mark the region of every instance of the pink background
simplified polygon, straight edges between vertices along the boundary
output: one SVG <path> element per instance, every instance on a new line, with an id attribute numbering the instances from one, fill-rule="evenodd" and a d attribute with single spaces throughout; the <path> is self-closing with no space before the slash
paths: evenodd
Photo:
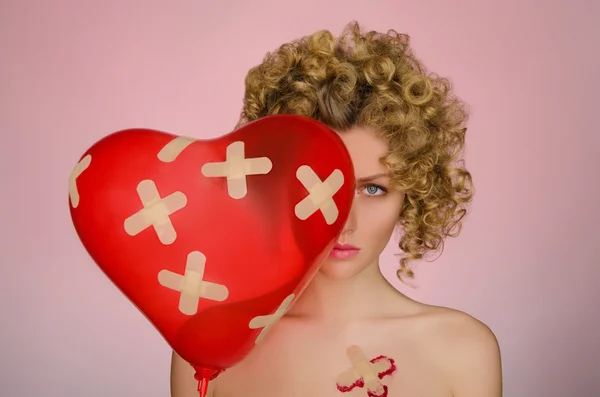
<path id="1" fill-rule="evenodd" d="M 467 158 L 477 189 L 474 205 L 459 239 L 451 239 L 439 260 L 417 267 L 419 289 L 400 289 L 419 300 L 463 309 L 487 323 L 497 334 L 502 348 L 506 397 L 590 397 L 600 395 L 599 299 L 598 212 L 600 137 L 597 130 L 598 115 L 600 11 L 596 1 L 350 1 L 121 1 L 1 1 L 0 6 L 0 106 L 2 205 L 0 303 L 2 322 L 0 344 L 0 395 L 10 397 L 71 396 L 168 396 L 170 350 L 161 337 L 103 275 L 87 255 L 74 233 L 68 212 L 67 185 L 70 172 L 84 149 L 105 135 L 121 128 L 144 126 L 200 138 L 222 135 L 234 127 L 240 107 L 245 72 L 278 44 L 325 27 L 338 34 L 345 23 L 356 18 L 369 29 L 394 29 L 410 33 L 417 54 L 432 70 L 452 78 L 459 94 L 472 106 Z M 390 250 L 381 261 L 384 273 L 393 279 L 394 261 Z"/>

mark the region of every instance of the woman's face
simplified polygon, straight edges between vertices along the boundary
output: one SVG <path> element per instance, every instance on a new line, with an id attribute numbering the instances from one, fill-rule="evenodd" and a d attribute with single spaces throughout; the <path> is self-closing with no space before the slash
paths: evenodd
<path id="1" fill-rule="evenodd" d="M 333 250 L 330 256 L 320 269 L 321 273 L 331 278 L 344 279 L 350 278 L 358 274 L 371 265 L 377 265 L 380 254 L 389 242 L 400 215 L 404 199 L 404 192 L 391 189 L 388 175 L 389 169 L 379 161 L 386 155 L 388 148 L 387 143 L 382 138 L 378 137 L 372 129 L 360 127 L 356 127 L 339 133 L 348 150 L 354 166 L 357 190 L 348 219 L 338 241 L 341 245 Z"/>

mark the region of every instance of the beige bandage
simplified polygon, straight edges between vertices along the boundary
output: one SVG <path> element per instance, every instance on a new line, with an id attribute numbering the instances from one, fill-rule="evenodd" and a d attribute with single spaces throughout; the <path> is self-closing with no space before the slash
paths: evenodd
<path id="1" fill-rule="evenodd" d="M 160 161 L 165 162 L 171 162 L 175 160 L 189 145 L 196 141 L 195 139 L 184 137 L 176 137 L 163 147 L 160 151 L 157 156 Z"/>
<path id="2" fill-rule="evenodd" d="M 193 315 L 197 312 L 199 300 L 202 298 L 220 302 L 226 300 L 229 295 L 228 288 L 224 285 L 214 283 L 203 280 L 206 262 L 206 258 L 200 251 L 193 251 L 187 255 L 186 267 L 184 275 L 179 274 L 165 269 L 161 270 L 158 274 L 158 280 L 161 285 L 170 289 L 181 292 L 178 309 L 184 314 L 189 315 Z"/>
<path id="3" fill-rule="evenodd" d="M 355 383 L 357 380 L 362 379 L 366 388 L 374 394 L 380 394 L 384 391 L 383 386 L 379 378 L 378 374 L 389 369 L 389 362 L 386 360 L 376 361 L 372 364 L 363 353 L 358 346 L 352 346 L 347 349 L 347 355 L 352 365 L 352 368 L 346 371 L 338 377 L 337 384 L 345 386 L 349 386 Z"/>
<path id="4" fill-rule="evenodd" d="M 285 314 L 289 308 L 295 296 L 294 294 L 291 294 L 283 301 L 274 314 L 254 317 L 249 324 L 250 329 L 263 328 L 255 341 L 255 344 L 258 344 L 266 335 L 274 324 L 282 318 Z"/>
<path id="5" fill-rule="evenodd" d="M 134 236 L 151 226 L 153 227 L 161 243 L 167 245 L 171 244 L 176 240 L 177 234 L 171 221 L 170 215 L 186 206 L 187 202 L 187 198 L 184 193 L 177 191 L 168 196 L 161 198 L 153 180 L 142 180 L 137 187 L 137 191 L 144 208 L 126 219 L 124 223 L 125 230 L 129 235 Z"/>
<path id="6" fill-rule="evenodd" d="M 90 166 L 92 159 L 91 155 L 89 154 L 80 160 L 73 170 L 70 176 L 69 183 L 69 195 L 72 207 L 77 208 L 79 204 L 80 198 L 77 185 L 77 178 Z"/>
<path id="7" fill-rule="evenodd" d="M 269 173 L 272 168 L 272 163 L 270 159 L 266 157 L 254 158 L 245 159 L 244 142 L 237 141 L 230 144 L 226 150 L 226 162 L 217 162 L 204 164 L 201 170 L 202 174 L 207 177 L 227 177 L 228 195 L 236 200 L 245 197 L 247 193 L 247 186 L 246 177 L 249 175 L 263 175 Z"/>
<path id="8" fill-rule="evenodd" d="M 333 197 L 343 185 L 344 181 L 344 174 L 338 169 L 334 170 L 323 183 L 310 166 L 304 165 L 298 168 L 296 175 L 298 179 L 308 191 L 309 195 L 296 205 L 295 210 L 296 216 L 303 221 L 319 210 L 322 212 L 327 224 L 330 225 L 334 223 L 338 217 L 339 211 L 333 199 Z"/>

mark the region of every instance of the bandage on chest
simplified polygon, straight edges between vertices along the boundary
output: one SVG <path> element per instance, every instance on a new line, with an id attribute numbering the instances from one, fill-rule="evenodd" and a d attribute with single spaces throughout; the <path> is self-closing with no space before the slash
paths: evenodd
<path id="1" fill-rule="evenodd" d="M 352 346 L 347 349 L 346 353 L 351 365 L 350 368 L 338 376 L 337 381 L 337 387 L 340 392 L 349 392 L 356 388 L 366 388 L 369 397 L 387 397 L 388 393 L 388 387 L 382 383 L 382 379 L 386 376 L 391 375 L 396 369 L 395 363 L 393 359 L 383 356 L 379 356 L 370 360 L 367 357 L 358 346 Z"/>

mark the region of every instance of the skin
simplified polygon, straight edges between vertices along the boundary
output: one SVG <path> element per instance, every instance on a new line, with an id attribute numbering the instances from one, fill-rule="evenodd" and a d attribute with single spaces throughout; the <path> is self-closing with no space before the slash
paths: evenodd
<path id="1" fill-rule="evenodd" d="M 387 168 L 378 160 L 387 152 L 387 144 L 368 128 L 355 127 L 338 133 L 346 145 L 353 161 L 357 178 L 357 194 L 340 240 L 359 247 L 361 252 L 353 258 L 344 260 L 328 259 L 295 305 L 241 363 L 227 370 L 209 384 L 209 397 L 301 397 L 366 396 L 366 390 L 357 388 L 347 394 L 336 390 L 336 378 L 351 367 L 345 352 L 350 345 L 358 345 L 370 358 L 383 354 L 395 360 L 397 369 L 393 376 L 382 379 L 389 389 L 389 396 L 466 397 L 502 397 L 501 364 L 499 346 L 493 333 L 486 325 L 465 313 L 452 309 L 419 303 L 400 293 L 385 280 L 379 270 L 379 256 L 391 238 L 401 212 L 404 193 L 390 187 Z M 171 379 L 172 397 L 198 397 L 197 385 L 192 368 L 173 352 Z"/>

